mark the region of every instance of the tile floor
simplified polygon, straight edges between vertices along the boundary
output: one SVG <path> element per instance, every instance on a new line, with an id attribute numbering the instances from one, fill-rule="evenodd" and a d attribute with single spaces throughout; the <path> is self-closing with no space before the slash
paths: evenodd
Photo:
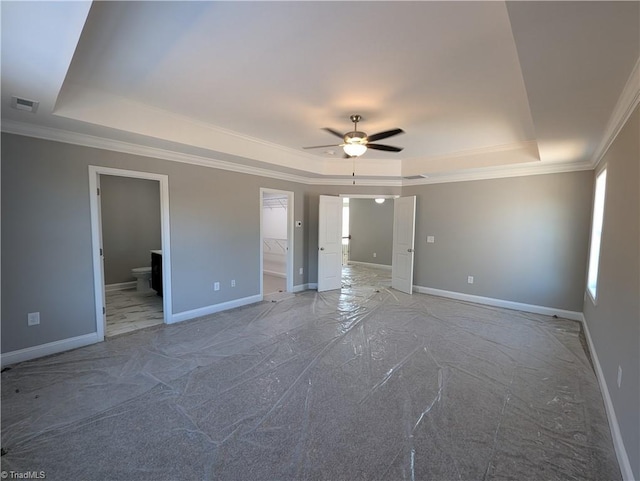
<path id="1" fill-rule="evenodd" d="M 109 337 L 164 323 L 163 308 L 163 299 L 153 291 L 146 293 L 138 293 L 135 288 L 116 291 L 110 291 L 106 293 L 106 300 L 107 322 L 106 336 Z"/>

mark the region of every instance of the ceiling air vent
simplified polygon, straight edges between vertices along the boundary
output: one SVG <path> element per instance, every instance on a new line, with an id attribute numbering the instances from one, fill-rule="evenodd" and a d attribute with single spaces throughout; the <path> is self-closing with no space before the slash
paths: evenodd
<path id="1" fill-rule="evenodd" d="M 24 111 L 34 113 L 36 112 L 40 102 L 17 97 L 12 95 L 11 105 L 13 108 Z"/>

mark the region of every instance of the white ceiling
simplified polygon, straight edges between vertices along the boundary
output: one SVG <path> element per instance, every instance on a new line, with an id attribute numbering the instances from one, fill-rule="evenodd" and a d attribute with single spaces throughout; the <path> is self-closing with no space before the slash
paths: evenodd
<path id="1" fill-rule="evenodd" d="M 625 91 L 637 103 L 640 11 L 638 2 L 94 2 L 2 2 L 2 130 L 44 137 L 60 136 L 74 142 L 108 146 L 106 139 L 140 147 L 140 153 L 241 168 L 258 168 L 309 179 L 330 181 L 350 178 L 354 162 L 342 159 L 339 147 L 304 151 L 302 146 L 332 144 L 341 140 L 320 129 L 327 126 L 342 132 L 351 130 L 350 113 L 363 115 L 359 128 L 370 134 L 400 126 L 406 133 L 379 142 L 404 147 L 398 154 L 370 150 L 354 164 L 359 178 L 385 182 L 422 174 L 434 177 L 463 172 L 497 173 L 517 167 L 575 169 L 591 167 L 611 135 L 617 106 Z M 39 112 L 32 114 L 9 108 L 12 95 L 40 101 Z"/>

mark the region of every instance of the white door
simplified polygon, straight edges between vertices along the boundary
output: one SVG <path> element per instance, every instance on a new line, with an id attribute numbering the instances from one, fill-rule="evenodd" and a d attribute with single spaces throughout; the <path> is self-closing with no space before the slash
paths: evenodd
<path id="1" fill-rule="evenodd" d="M 331 196 L 320 195 L 319 204 L 318 264 L 318 292 L 341 289 L 342 263 L 342 213 L 343 203 L 342 198 Z"/>
<path id="2" fill-rule="evenodd" d="M 103 236 L 102 227 L 102 221 L 101 204 L 102 200 L 101 193 L 100 175 L 96 175 L 97 188 L 96 192 L 97 196 L 98 236 L 99 234 L 99 241 L 100 271 L 100 287 L 102 296 L 100 302 L 102 305 L 101 315 L 97 311 L 97 323 L 102 326 L 102 331 L 97 327 L 97 332 L 106 333 L 106 293 L 105 289 L 104 266 Z"/>
<path id="3" fill-rule="evenodd" d="M 394 199 L 394 222 L 393 233 L 392 264 L 392 288 L 399 290 L 408 294 L 412 294 L 413 280 L 414 254 L 415 214 L 416 196 L 411 196 Z"/>

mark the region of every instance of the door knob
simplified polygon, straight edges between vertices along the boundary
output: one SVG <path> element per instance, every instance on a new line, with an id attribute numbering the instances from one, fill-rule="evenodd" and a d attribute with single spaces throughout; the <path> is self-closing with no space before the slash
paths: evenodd
<path id="1" fill-rule="evenodd" d="M 323 251 L 324 249 L 324 247 L 320 247 L 320 250 Z"/>
<path id="2" fill-rule="evenodd" d="M 406 252 L 414 252 L 414 250 L 410 248 L 406 250 L 408 251 Z"/>

